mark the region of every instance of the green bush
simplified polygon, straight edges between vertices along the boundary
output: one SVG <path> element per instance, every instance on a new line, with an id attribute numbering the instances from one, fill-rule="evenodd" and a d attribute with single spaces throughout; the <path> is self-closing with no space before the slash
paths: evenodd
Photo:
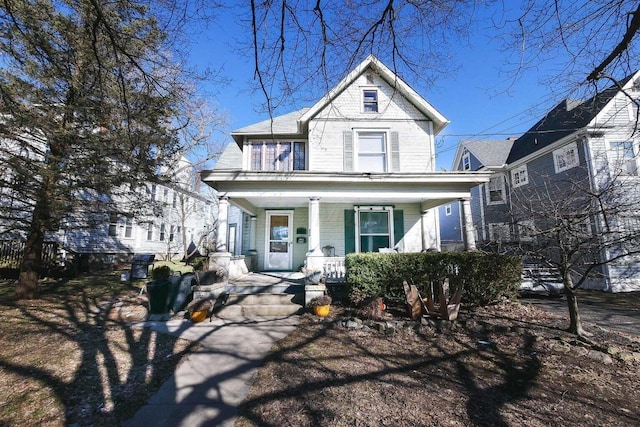
<path id="1" fill-rule="evenodd" d="M 449 253 L 376 253 L 349 254 L 346 258 L 348 298 L 351 303 L 358 305 L 371 298 L 380 296 L 388 300 L 400 302 L 404 300 L 403 280 L 416 285 L 423 296 L 427 294 L 428 285 L 448 278 L 452 294 L 459 286 L 464 285 L 462 302 L 471 306 L 484 306 L 498 301 L 504 298 L 512 298 L 516 296 L 521 277 L 521 263 L 519 258 L 489 253 L 475 252 L 453 252 Z"/>

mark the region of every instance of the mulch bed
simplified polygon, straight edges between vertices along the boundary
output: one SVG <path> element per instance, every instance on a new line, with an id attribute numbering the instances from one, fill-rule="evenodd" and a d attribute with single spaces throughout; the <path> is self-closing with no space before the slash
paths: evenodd
<path id="1" fill-rule="evenodd" d="M 294 333 L 275 345 L 273 352 L 257 374 L 250 393 L 243 405 L 236 426 L 463 426 L 640 425 L 640 338 L 586 325 L 599 345 L 593 346 L 580 341 L 563 330 L 567 325 L 565 318 L 547 313 L 536 307 L 514 303 L 506 303 L 497 306 L 461 313 L 457 322 L 416 322 L 395 318 L 380 322 L 360 322 L 335 309 L 330 318 L 321 321 L 306 314 L 301 325 Z"/>

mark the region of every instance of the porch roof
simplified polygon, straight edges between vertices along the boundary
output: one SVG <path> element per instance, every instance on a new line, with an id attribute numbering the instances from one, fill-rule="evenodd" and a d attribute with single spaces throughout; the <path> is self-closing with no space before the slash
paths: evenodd
<path id="1" fill-rule="evenodd" d="M 202 180 L 216 190 L 220 197 L 229 197 L 230 202 L 251 214 L 255 214 L 255 208 L 275 208 L 308 206 L 309 198 L 319 198 L 321 203 L 351 203 L 355 204 L 392 203 L 421 203 L 423 209 L 429 209 L 461 198 L 470 197 L 470 189 L 476 186 L 489 181 L 490 172 L 437 172 L 416 174 L 412 173 L 337 173 L 304 171 L 280 172 L 214 170 L 201 172 Z"/>

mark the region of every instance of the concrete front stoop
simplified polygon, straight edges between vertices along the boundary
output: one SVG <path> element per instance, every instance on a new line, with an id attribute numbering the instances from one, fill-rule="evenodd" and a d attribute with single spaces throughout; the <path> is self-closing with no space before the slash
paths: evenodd
<path id="1" fill-rule="evenodd" d="M 284 317 L 302 313 L 304 309 L 304 285 L 295 281 L 283 280 L 257 274 L 244 276 L 243 280 L 231 281 L 226 287 L 229 297 L 226 304 L 216 312 L 216 316 L 223 318 L 233 318 L 242 317 L 246 318 L 259 317 Z"/>

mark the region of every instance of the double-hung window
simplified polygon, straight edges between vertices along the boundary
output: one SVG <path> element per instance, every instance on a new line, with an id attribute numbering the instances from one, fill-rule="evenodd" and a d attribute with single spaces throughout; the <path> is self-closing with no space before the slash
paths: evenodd
<path id="1" fill-rule="evenodd" d="M 373 89 L 364 89 L 363 92 L 363 112 L 378 112 L 378 94 L 377 90 Z"/>
<path id="2" fill-rule="evenodd" d="M 378 252 L 380 248 L 389 248 L 393 247 L 394 238 L 393 231 L 393 209 L 390 207 L 356 207 L 356 252 Z"/>
<path id="3" fill-rule="evenodd" d="M 127 216 L 126 218 L 125 216 L 125 237 L 127 238 L 131 238 L 132 236 L 132 218 Z"/>
<path id="4" fill-rule="evenodd" d="M 117 236 L 118 218 L 118 214 L 113 212 L 109 214 L 109 221 L 108 236 L 112 236 L 113 237 Z"/>
<path id="5" fill-rule="evenodd" d="M 553 157 L 556 174 L 557 173 L 570 169 L 579 165 L 579 161 L 577 145 L 576 143 L 571 143 L 553 152 Z"/>
<path id="6" fill-rule="evenodd" d="M 505 203 L 505 193 L 504 176 L 500 175 L 492 177 L 487 185 L 486 198 L 487 196 L 487 204 L 501 204 Z"/>
<path id="7" fill-rule="evenodd" d="M 617 174 L 626 175 L 637 175 L 638 173 L 636 159 L 633 145 L 633 141 L 617 141 L 609 143 L 610 149 L 610 163 L 613 167 L 613 172 Z"/>
<path id="8" fill-rule="evenodd" d="M 250 170 L 257 171 L 280 171 L 305 170 L 306 166 L 305 143 L 296 141 L 290 142 L 281 141 L 279 142 L 251 142 L 249 151 L 250 155 L 249 166 Z"/>
<path id="9" fill-rule="evenodd" d="M 356 131 L 356 138 L 357 139 L 356 146 L 357 152 L 355 170 L 361 172 L 387 172 L 388 168 L 387 141 L 387 133 L 383 131 Z"/>
<path id="10" fill-rule="evenodd" d="M 471 170 L 471 163 L 470 154 L 469 152 L 465 147 L 462 158 L 462 162 L 463 170 L 467 171 Z"/>

